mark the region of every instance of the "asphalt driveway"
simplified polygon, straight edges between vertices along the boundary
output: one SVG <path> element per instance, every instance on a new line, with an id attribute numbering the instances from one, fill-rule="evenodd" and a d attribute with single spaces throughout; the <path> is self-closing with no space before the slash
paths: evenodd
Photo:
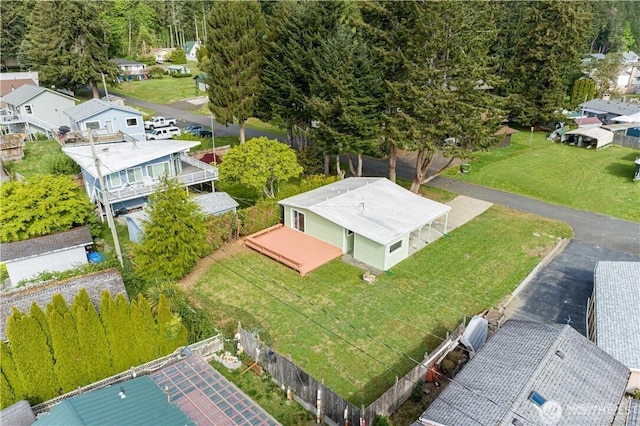
<path id="1" fill-rule="evenodd" d="M 516 295 L 507 308 L 505 314 L 509 318 L 551 322 L 556 323 L 569 324 L 586 337 L 586 323 L 585 319 L 587 299 L 591 296 L 593 288 L 593 273 L 596 263 L 601 260 L 612 261 L 640 261 L 640 259 L 628 253 L 604 248 L 577 240 L 573 240 Z"/>

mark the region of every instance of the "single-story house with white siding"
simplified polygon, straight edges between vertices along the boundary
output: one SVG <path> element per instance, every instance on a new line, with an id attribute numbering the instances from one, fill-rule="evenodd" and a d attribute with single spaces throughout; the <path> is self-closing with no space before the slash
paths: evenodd
<path id="1" fill-rule="evenodd" d="M 213 192 L 193 197 L 193 201 L 199 206 L 201 210 L 206 216 L 215 215 L 221 215 L 230 212 L 235 212 L 239 204 L 230 196 L 224 192 Z M 140 242 L 142 232 L 144 227 L 144 223 L 149 220 L 148 214 L 143 210 L 130 213 L 124 216 L 126 220 L 130 241 L 138 243 Z"/>
<path id="2" fill-rule="evenodd" d="M 42 272 L 49 271 L 54 272 L 67 270 L 88 263 L 86 247 L 93 245 L 93 241 L 88 226 L 82 226 L 68 231 L 60 232 L 16 242 L 3 243 L 0 252 L 0 261 L 6 265 L 8 274 L 13 287 L 23 280 L 30 279 Z"/>
<path id="3" fill-rule="evenodd" d="M 341 249 L 343 253 L 351 253 L 355 259 L 381 270 L 387 270 L 425 246 L 432 240 L 431 235 L 435 232 L 446 233 L 448 216 L 451 207 L 415 194 L 384 178 L 360 177 L 352 177 L 279 201 L 284 209 L 284 225 L 297 230 Z"/>

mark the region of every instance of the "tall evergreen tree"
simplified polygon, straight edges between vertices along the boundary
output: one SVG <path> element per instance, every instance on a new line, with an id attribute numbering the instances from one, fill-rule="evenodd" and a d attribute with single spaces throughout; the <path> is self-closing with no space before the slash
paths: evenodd
<path id="1" fill-rule="evenodd" d="M 109 62 L 106 26 L 101 18 L 101 6 L 100 2 L 72 0 L 54 0 L 36 3 L 26 38 L 26 53 L 32 64 L 39 69 L 41 83 L 69 88 L 88 85 L 92 86 L 94 98 L 99 98 L 98 83 L 104 74 L 109 81 L 114 81 L 117 75 L 117 66 Z"/>
<path id="2" fill-rule="evenodd" d="M 510 96 L 509 103 L 511 107 L 510 118 L 523 125 L 527 126 L 556 120 L 563 106 L 565 95 L 570 94 L 570 86 L 573 82 L 570 77 L 573 71 L 579 68 L 582 55 L 586 50 L 591 18 L 589 6 L 581 2 L 561 2 L 550 0 L 533 1 L 514 4 L 503 4 L 502 12 L 504 16 L 501 21 L 509 26 L 502 26 L 499 38 L 504 84 L 498 85 L 497 89 L 504 94 Z"/>
<path id="3" fill-rule="evenodd" d="M 109 376 L 114 373 L 111 352 L 105 331 L 94 305 L 89 298 L 85 290 L 81 288 L 72 305 L 72 312 L 74 316 L 78 333 L 78 344 L 83 359 L 90 360 L 86 365 L 87 381 L 91 383 Z"/>
<path id="4" fill-rule="evenodd" d="M 209 106 L 217 121 L 225 125 L 237 120 L 240 130 L 240 143 L 244 143 L 245 139 L 244 129 L 246 120 L 254 114 L 255 104 L 261 88 L 260 73 L 263 54 L 262 46 L 266 31 L 264 20 L 257 0 L 238 2 L 214 2 L 207 23 L 208 24 L 206 46 L 210 56 L 204 70 L 208 75 L 207 81 L 208 85 Z"/>
<path id="5" fill-rule="evenodd" d="M 156 320 L 158 331 L 158 339 L 159 355 L 164 356 L 171 353 L 177 348 L 187 344 L 187 336 L 188 332 L 182 323 L 179 316 L 171 312 L 168 302 L 164 295 L 160 295 L 157 308 Z"/>
<path id="6" fill-rule="evenodd" d="M 0 371 L 0 410 L 1 410 L 13 404 L 18 401 L 14 393 L 12 388 L 7 379 L 3 371 Z"/>
<path id="7" fill-rule="evenodd" d="M 86 372 L 86 366 L 91 360 L 84 358 L 80 347 L 78 343 L 78 335 L 75 322 L 70 312 L 68 311 L 62 314 L 50 303 L 47 308 L 47 316 L 51 330 L 53 353 L 55 361 L 54 370 L 59 385 L 62 392 L 66 393 L 88 383 L 88 378 Z"/>
<path id="8" fill-rule="evenodd" d="M 108 342 L 109 352 L 111 354 L 112 374 L 126 370 L 130 367 L 126 361 L 126 357 L 122 356 L 121 346 L 121 342 L 117 340 L 119 336 L 116 329 L 118 324 L 115 315 L 115 303 L 111 296 L 107 291 L 103 291 L 101 295 L 100 308 L 100 320 L 104 329 L 107 342 Z"/>
<path id="9" fill-rule="evenodd" d="M 338 174 L 343 175 L 340 169 L 339 154 L 347 154 L 348 162 L 352 175 L 362 177 L 362 153 L 372 153 L 380 141 L 381 131 L 382 79 L 380 74 L 374 66 L 368 46 L 364 40 L 345 26 L 340 26 L 336 34 L 323 42 L 314 67 L 317 73 L 311 86 L 312 98 L 307 101 L 308 108 L 318 123 L 311 133 L 324 151 L 338 156 L 336 163 Z M 357 157 L 355 166 L 351 155 Z"/>
<path id="10" fill-rule="evenodd" d="M 133 251 L 138 273 L 141 277 L 149 281 L 160 280 L 176 280 L 181 278 L 194 267 L 198 259 L 207 253 L 209 246 L 206 240 L 206 220 L 199 208 L 189 197 L 188 193 L 174 180 L 164 179 L 159 189 L 149 197 L 149 220 L 145 225 L 141 243 L 135 246 Z"/>
<path id="11" fill-rule="evenodd" d="M 7 406 L 17 401 L 26 397 L 25 386 L 20 375 L 19 375 L 9 346 L 4 341 L 0 341 L 0 368 L 3 378 L 6 382 L 7 386 L 4 386 L 4 381 L 0 388 L 0 409 L 3 409 Z"/>
<path id="12" fill-rule="evenodd" d="M 32 10 L 35 4 L 35 0 L 24 0 L 20 1 L 14 0 L 10 0 L 0 2 L 0 49 L 3 68 L 7 59 L 19 59 L 20 47 L 25 36 L 31 16 Z M 20 64 L 24 66 L 29 64 Z"/>
<path id="13" fill-rule="evenodd" d="M 34 302 L 31 305 L 29 315 L 38 323 L 45 335 L 47 340 L 47 345 L 52 349 L 52 342 L 51 333 L 48 320 L 47 320 L 45 312 L 40 308 L 41 307 Z"/>
<path id="14" fill-rule="evenodd" d="M 149 304 L 142 294 L 139 294 L 138 298 L 131 302 L 130 311 L 131 309 L 131 320 L 134 330 L 134 335 L 140 363 L 144 363 L 152 360 L 158 358 L 158 344 L 157 340 L 158 336 L 157 325 L 153 317 Z"/>
<path id="15" fill-rule="evenodd" d="M 45 334 L 35 320 L 14 308 L 7 321 L 7 334 L 17 371 L 20 377 L 20 381 L 24 386 L 25 397 L 33 405 L 47 400 L 57 395 L 58 384 L 54 372 L 54 362 L 50 348 L 47 344 Z"/>

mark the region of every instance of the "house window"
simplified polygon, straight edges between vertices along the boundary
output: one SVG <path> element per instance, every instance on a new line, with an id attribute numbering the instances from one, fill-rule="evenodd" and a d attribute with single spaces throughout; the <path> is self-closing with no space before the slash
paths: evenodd
<path id="1" fill-rule="evenodd" d="M 402 246 L 402 240 L 399 241 L 393 244 L 389 247 L 389 253 L 393 253 L 395 251 L 401 248 Z"/>
<path id="2" fill-rule="evenodd" d="M 24 107 L 26 115 L 27 114 L 31 114 L 29 115 L 33 114 L 33 110 L 32 105 L 25 105 Z"/>
<path id="3" fill-rule="evenodd" d="M 109 186 L 112 188 L 118 187 L 122 186 L 122 180 L 119 172 L 115 172 L 117 173 L 113 173 L 108 176 L 109 182 Z"/>
<path id="4" fill-rule="evenodd" d="M 138 119 L 136 118 L 128 118 L 127 117 L 126 122 L 127 127 L 133 127 L 138 125 Z"/>
<path id="5" fill-rule="evenodd" d="M 142 168 L 140 167 L 135 167 L 126 170 L 127 178 L 128 183 L 139 183 L 143 181 L 143 177 Z"/>
<path id="6" fill-rule="evenodd" d="M 294 210 L 293 213 L 293 222 L 294 228 L 302 232 L 305 232 L 305 217 L 304 213 Z"/>
<path id="7" fill-rule="evenodd" d="M 161 162 L 163 163 L 158 163 L 146 166 L 147 175 L 153 178 L 159 178 L 166 175 L 167 177 L 169 174 L 169 162 Z"/>
<path id="8" fill-rule="evenodd" d="M 93 121 L 91 122 L 86 122 L 85 125 L 86 129 L 89 130 L 96 130 L 100 129 L 100 122 L 98 121 Z"/>

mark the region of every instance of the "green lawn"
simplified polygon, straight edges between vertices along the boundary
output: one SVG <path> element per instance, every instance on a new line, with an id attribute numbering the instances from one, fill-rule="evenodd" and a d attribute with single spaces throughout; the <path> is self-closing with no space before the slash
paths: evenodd
<path id="1" fill-rule="evenodd" d="M 204 93 L 197 90 L 193 77 L 200 72 L 195 64 L 189 62 L 188 66 L 191 70 L 193 76 L 182 78 L 176 78 L 166 75 L 161 79 L 152 79 L 141 81 L 125 82 L 121 83 L 116 87 L 110 89 L 110 93 L 124 95 L 162 105 L 167 104 L 184 99 L 202 96 Z"/>
<path id="2" fill-rule="evenodd" d="M 550 142 L 546 140 L 547 133 L 534 133 L 531 147 L 529 147 L 530 132 L 522 132 L 512 136 L 511 146 L 477 154 L 471 164 L 470 172 L 466 174 L 457 173 L 457 168 L 446 171 L 448 176 L 490 187 L 523 195 L 582 210 L 597 212 L 627 220 L 640 221 L 640 184 L 632 182 L 635 157 L 640 155 L 639 151 L 614 145 L 598 151 L 584 149 Z"/>
<path id="3" fill-rule="evenodd" d="M 21 160 L 4 162 L 3 165 L 9 173 L 18 173 L 26 177 L 32 176 L 38 174 L 49 174 L 51 162 L 58 156 L 64 155 L 58 142 L 54 140 L 43 140 L 39 141 L 27 142 L 24 148 L 25 157 Z"/>
<path id="4" fill-rule="evenodd" d="M 370 403 L 393 384 L 396 375 L 402 376 L 416 364 L 408 358 L 421 360 L 425 352 L 433 349 L 461 320 L 496 304 L 514 289 L 556 242 L 558 237 L 570 237 L 568 225 L 495 206 L 478 218 L 451 233 L 450 238 L 442 238 L 395 267 L 371 286 L 361 279 L 363 271 L 336 259 L 303 278 L 293 270 L 245 248 L 223 249 L 214 254 L 218 260 L 192 288 L 191 293 L 211 314 L 219 327 L 229 334 L 240 320 L 248 330 L 258 330 L 262 339 L 281 353 L 291 355 L 294 360 L 316 378 L 323 379 L 328 386 L 357 405 Z"/>

